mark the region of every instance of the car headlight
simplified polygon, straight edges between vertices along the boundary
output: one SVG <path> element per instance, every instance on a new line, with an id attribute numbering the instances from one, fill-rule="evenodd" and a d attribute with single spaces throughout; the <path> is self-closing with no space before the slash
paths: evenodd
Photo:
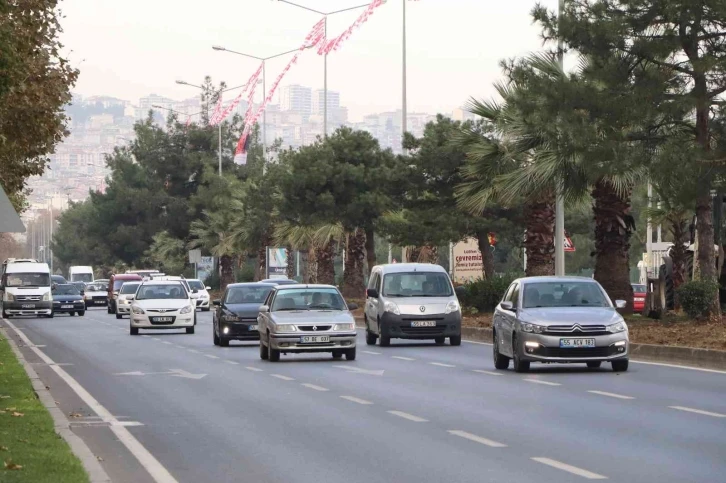
<path id="1" fill-rule="evenodd" d="M 140 315 L 145 313 L 143 309 L 138 306 L 132 306 L 132 312 L 135 314 Z"/>
<path id="2" fill-rule="evenodd" d="M 275 327 L 275 331 L 278 332 L 296 332 L 298 328 L 294 325 L 290 324 L 282 324 L 280 325 L 276 325 Z"/>
<path id="3" fill-rule="evenodd" d="M 192 306 L 186 306 L 180 310 L 180 314 L 187 314 L 191 312 L 192 312 L 193 308 Z"/>
<path id="4" fill-rule="evenodd" d="M 451 300 L 447 305 L 445 310 L 445 314 L 448 314 L 456 312 L 460 310 L 460 307 L 457 301 L 456 301 Z"/>
<path id="5" fill-rule="evenodd" d="M 130 303 L 128 300 L 124 299 L 119 299 L 119 304 L 124 305 L 126 305 Z"/>
<path id="6" fill-rule="evenodd" d="M 346 323 L 342 324 L 335 324 L 333 330 L 336 331 L 350 331 L 355 330 L 355 325 L 352 323 Z"/>
<path id="7" fill-rule="evenodd" d="M 625 322 L 618 322 L 618 323 L 607 326 L 607 328 L 608 332 L 613 333 L 617 333 L 626 331 L 627 329 Z"/>
<path id="8" fill-rule="evenodd" d="M 42 300 L 45 301 L 50 301 L 52 300 L 52 296 L 51 292 L 48 292 L 44 294 Z M 12 294 L 8 294 L 10 295 L 11 298 L 12 296 Z M 13 300 L 9 298 L 8 300 Z"/>
<path id="9" fill-rule="evenodd" d="M 226 315 L 222 315 L 222 321 L 229 322 L 235 322 L 239 320 L 238 316 L 234 315 L 230 315 L 224 314 Z"/>
<path id="10" fill-rule="evenodd" d="M 389 312 L 395 315 L 400 315 L 400 310 L 398 306 L 394 302 L 386 301 L 384 306 L 384 310 L 385 312 Z"/>
<path id="11" fill-rule="evenodd" d="M 14 295 L 11 293 L 5 293 L 5 300 L 8 301 L 14 301 L 15 299 Z"/>
<path id="12" fill-rule="evenodd" d="M 545 329 L 545 327 L 539 325 L 528 323 L 522 323 L 522 329 L 524 332 L 535 333 L 543 333 Z"/>

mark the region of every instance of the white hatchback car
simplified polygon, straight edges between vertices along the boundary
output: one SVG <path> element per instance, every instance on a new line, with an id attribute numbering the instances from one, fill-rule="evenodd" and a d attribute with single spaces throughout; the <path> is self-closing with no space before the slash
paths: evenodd
<path id="1" fill-rule="evenodd" d="M 190 293 L 186 291 L 185 285 L 178 281 L 152 281 L 141 282 L 134 296 L 128 297 L 131 302 L 130 327 L 130 335 L 138 335 L 140 329 L 185 329 L 187 334 L 194 334 L 196 321 L 195 301 L 190 297 Z"/>
<path id="2" fill-rule="evenodd" d="M 196 307 L 206 312 L 210 311 L 211 307 L 210 295 L 208 290 L 211 290 L 211 287 L 205 286 L 201 280 L 197 279 L 186 279 L 187 283 L 192 291 L 197 290 L 198 297 L 196 300 Z"/>
<path id="3" fill-rule="evenodd" d="M 122 285 L 118 292 L 116 303 L 116 319 L 122 319 L 124 315 L 131 315 L 131 301 L 128 297 L 134 297 L 141 282 L 137 281 L 125 281 Z"/>

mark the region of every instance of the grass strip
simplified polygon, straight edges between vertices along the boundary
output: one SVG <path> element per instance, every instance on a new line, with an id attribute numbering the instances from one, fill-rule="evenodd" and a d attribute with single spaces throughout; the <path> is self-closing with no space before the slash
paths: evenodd
<path id="1" fill-rule="evenodd" d="M 78 483 L 89 482 L 88 477 L 79 459 L 74 455 L 66 442 L 56 433 L 52 417 L 36 396 L 29 379 L 23 367 L 17 359 L 4 335 L 0 332 L 0 483 Z"/>

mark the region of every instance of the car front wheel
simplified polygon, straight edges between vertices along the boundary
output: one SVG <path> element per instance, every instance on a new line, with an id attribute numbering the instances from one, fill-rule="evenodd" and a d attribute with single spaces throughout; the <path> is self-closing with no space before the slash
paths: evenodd
<path id="1" fill-rule="evenodd" d="M 79 316 L 83 316 L 85 315 L 85 311 L 79 311 L 77 312 Z"/>
<path id="2" fill-rule="evenodd" d="M 263 360 L 268 360 L 269 356 L 269 353 L 267 347 L 261 340 L 260 342 L 260 359 Z"/>
<path id="3" fill-rule="evenodd" d="M 629 360 L 627 359 L 620 359 L 622 360 L 618 360 L 612 361 L 612 367 L 613 371 L 618 372 L 626 372 L 628 369 L 629 364 Z"/>
<path id="4" fill-rule="evenodd" d="M 452 336 L 448 339 L 450 339 L 450 344 L 453 346 L 460 346 L 462 342 L 462 338 L 461 335 L 456 335 L 458 336 Z"/>
<path id="5" fill-rule="evenodd" d="M 516 335 L 514 333 L 512 343 L 513 365 L 515 372 L 520 373 L 524 373 L 529 371 L 530 367 L 530 362 L 521 360 L 520 352 L 518 348 Z"/>
<path id="6" fill-rule="evenodd" d="M 350 361 L 354 361 L 356 358 L 356 348 L 354 347 L 350 349 L 347 349 L 345 354 L 346 358 L 346 360 Z"/>
<path id="7" fill-rule="evenodd" d="M 130 335 L 139 335 L 139 329 L 134 327 L 130 327 Z"/>
<path id="8" fill-rule="evenodd" d="M 194 334 L 195 332 L 195 327 L 193 326 L 191 327 L 187 327 L 186 330 L 186 334 Z"/>
<path id="9" fill-rule="evenodd" d="M 281 360 L 280 359 L 281 354 L 280 350 L 272 348 L 273 347 L 268 346 L 269 357 L 269 361 L 273 362 L 277 362 Z"/>
<path id="10" fill-rule="evenodd" d="M 367 331 L 366 334 L 366 341 L 367 345 L 375 345 L 377 340 L 377 336 L 373 333 L 371 331 Z"/>
<path id="11" fill-rule="evenodd" d="M 508 369 L 509 365 L 510 358 L 503 355 L 498 351 L 499 343 L 497 333 L 495 330 L 493 333 L 493 359 L 494 365 L 496 369 L 503 370 Z"/>

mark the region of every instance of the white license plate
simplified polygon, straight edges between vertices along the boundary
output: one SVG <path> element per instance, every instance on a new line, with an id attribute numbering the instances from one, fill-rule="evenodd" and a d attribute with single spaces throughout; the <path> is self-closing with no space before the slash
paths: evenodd
<path id="1" fill-rule="evenodd" d="M 436 325 L 436 321 L 415 321 L 411 322 L 411 327 L 435 327 Z"/>
<path id="2" fill-rule="evenodd" d="M 35 308 L 35 304 L 24 304 L 20 307 L 23 309 L 30 309 Z"/>
<path id="3" fill-rule="evenodd" d="M 635 297 L 634 300 L 636 302 L 643 302 L 646 300 L 643 298 L 639 297 Z"/>
<path id="4" fill-rule="evenodd" d="M 155 320 L 157 322 L 170 322 L 174 319 L 171 317 L 155 317 L 154 321 Z"/>
<path id="5" fill-rule="evenodd" d="M 100 304 L 104 304 L 107 303 L 103 300 L 97 300 L 93 303 Z"/>
<path id="6" fill-rule="evenodd" d="M 72 305 L 63 305 L 62 304 L 61 309 L 69 309 L 75 307 Z"/>
<path id="7" fill-rule="evenodd" d="M 328 336 L 303 336 L 299 339 L 301 343 L 325 343 L 330 342 L 330 337 Z"/>
<path id="8" fill-rule="evenodd" d="M 250 325 L 248 329 L 250 330 L 248 331 L 256 331 L 258 330 L 258 326 L 256 325 Z"/>
<path id="9" fill-rule="evenodd" d="M 589 338 L 568 338 L 566 339 L 560 339 L 560 348 L 595 348 L 595 339 Z"/>

